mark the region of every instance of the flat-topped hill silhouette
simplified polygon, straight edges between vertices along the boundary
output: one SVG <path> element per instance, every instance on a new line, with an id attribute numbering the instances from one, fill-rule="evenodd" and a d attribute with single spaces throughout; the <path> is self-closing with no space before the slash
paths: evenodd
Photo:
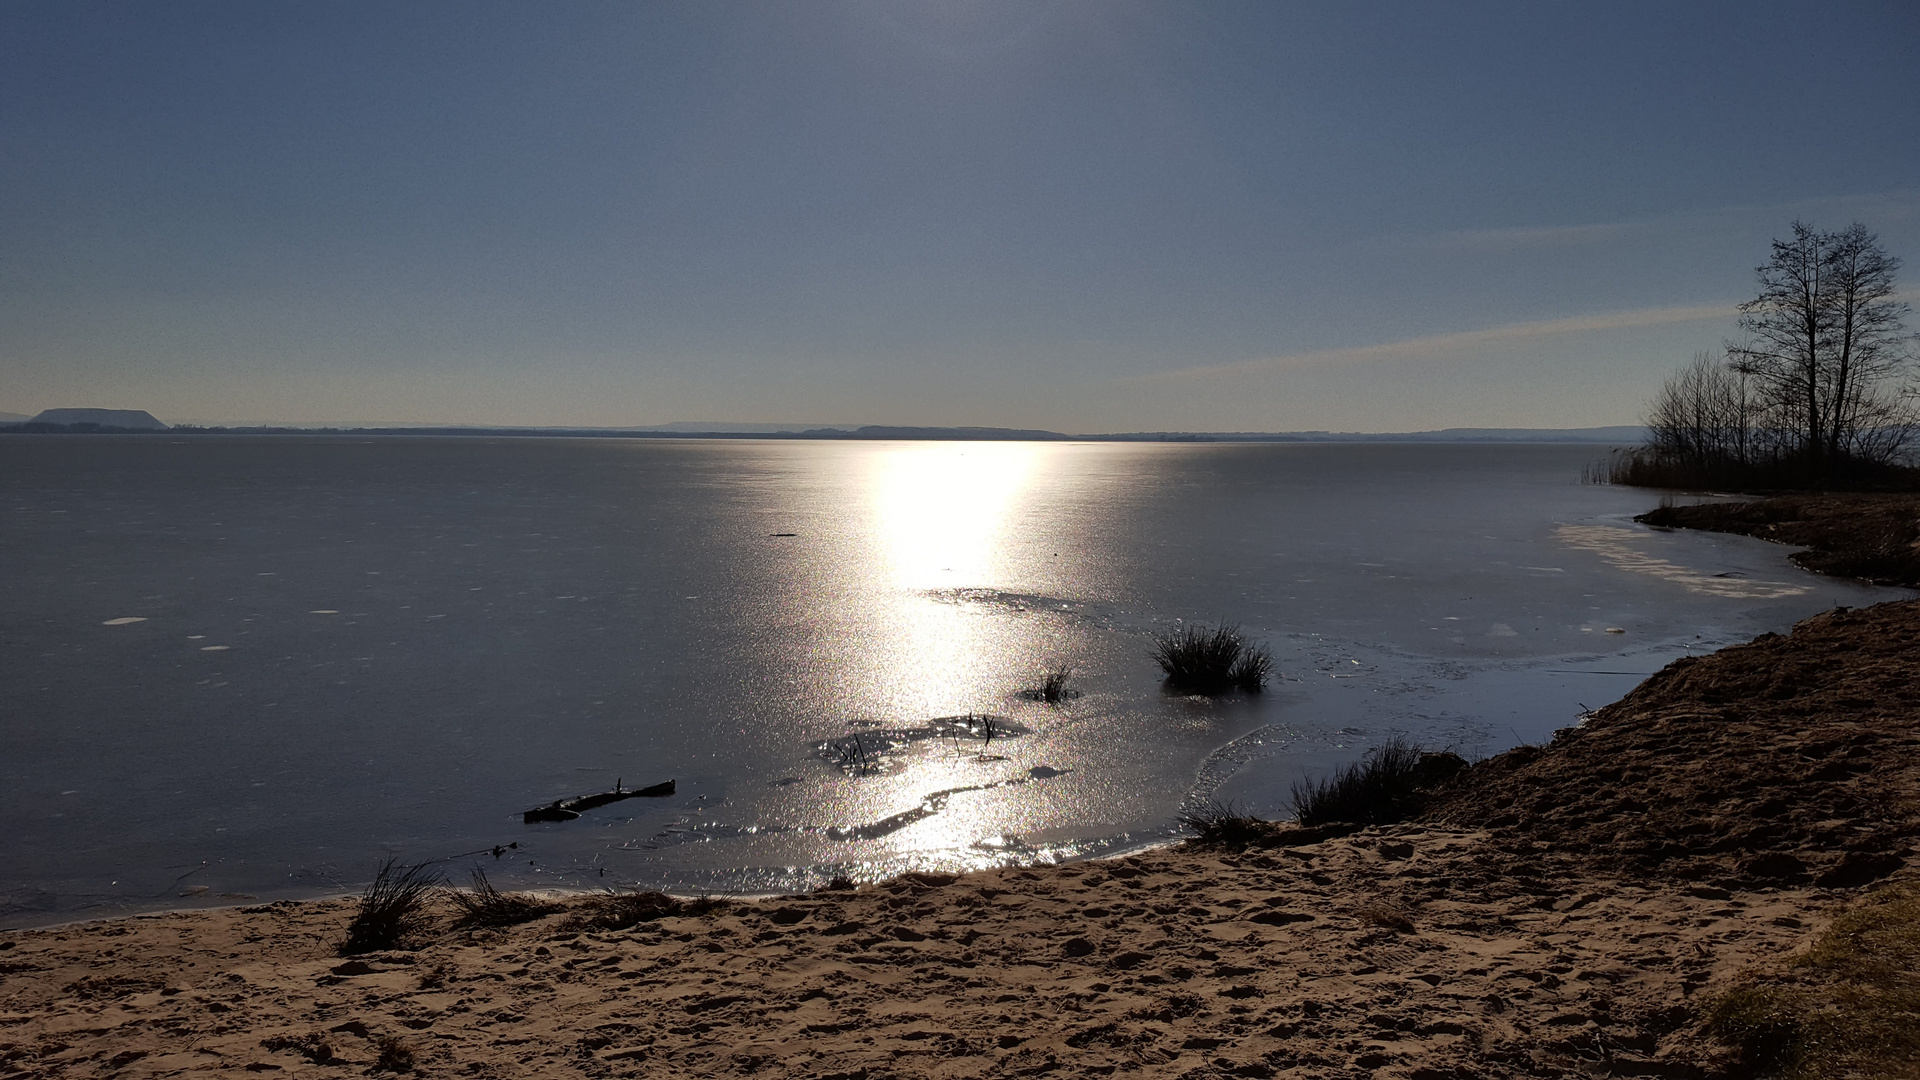
<path id="1" fill-rule="evenodd" d="M 92 408 L 64 408 L 44 410 L 30 419 L 29 424 L 73 427 L 83 425 L 104 428 L 143 430 L 167 430 L 168 426 L 144 410 L 99 409 Z"/>

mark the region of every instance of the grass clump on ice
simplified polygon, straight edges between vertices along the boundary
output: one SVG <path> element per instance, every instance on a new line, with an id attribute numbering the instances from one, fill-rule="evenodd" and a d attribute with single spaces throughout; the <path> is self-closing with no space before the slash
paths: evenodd
<path id="1" fill-rule="evenodd" d="M 1067 684 L 1073 672 L 1071 665 L 1062 663 L 1044 672 L 1039 686 L 1024 693 L 1026 697 L 1049 704 L 1059 704 L 1070 696 L 1078 696 L 1068 689 Z"/>
<path id="2" fill-rule="evenodd" d="M 1333 823 L 1356 824 L 1380 824 L 1398 820 L 1414 809 L 1415 793 L 1456 773 L 1466 764 L 1458 755 L 1448 752 L 1430 753 L 1396 735 L 1367 754 L 1363 759 L 1330 776 L 1295 782 L 1290 801 L 1299 824 L 1309 827 Z"/>
<path id="3" fill-rule="evenodd" d="M 1266 647 L 1249 642 L 1237 626 L 1225 624 L 1212 629 L 1196 624 L 1187 624 L 1154 637 L 1150 654 L 1163 670 L 1167 684 L 1176 689 L 1207 695 L 1220 695 L 1237 688 L 1251 693 L 1260 691 L 1272 673 L 1272 658 Z"/>
<path id="4" fill-rule="evenodd" d="M 1834 921 L 1809 950 L 1775 972 L 1751 976 L 1709 1005 L 1705 1030 L 1739 1049 L 1744 1074 L 1805 1080 L 1865 1076 L 1910 1076 L 1920 1053 L 1920 883 L 1910 882 L 1878 889 Z"/>
<path id="5" fill-rule="evenodd" d="M 527 893 L 502 893 L 493 886 L 482 869 L 476 868 L 472 872 L 472 885 L 469 891 L 449 891 L 449 897 L 460 912 L 455 925 L 463 927 L 496 927 L 514 925 L 535 920 L 559 910 L 557 905 Z"/>
<path id="6" fill-rule="evenodd" d="M 362 896 L 358 908 L 349 924 L 346 940 L 338 947 L 341 955 L 353 955 L 395 948 L 426 927 L 430 921 L 428 906 L 440 882 L 440 874 L 424 864 L 408 866 L 389 857 L 382 865 Z"/>

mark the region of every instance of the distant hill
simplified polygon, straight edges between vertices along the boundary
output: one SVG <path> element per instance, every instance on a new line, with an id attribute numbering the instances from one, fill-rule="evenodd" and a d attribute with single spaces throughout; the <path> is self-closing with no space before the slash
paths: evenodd
<path id="1" fill-rule="evenodd" d="M 83 425 L 96 427 L 135 430 L 167 430 L 168 426 L 144 410 L 132 410 L 69 408 L 44 410 L 25 422 L 29 424 L 70 427 Z"/>
<path id="2" fill-rule="evenodd" d="M 1636 424 L 1599 427 L 1566 429 L 1517 428 L 1455 428 L 1403 433 L 1364 433 L 1317 431 L 1275 432 L 1163 432 L 1123 433 L 1080 436 L 1090 440 L 1118 441 L 1247 442 L 1362 442 L 1587 443 L 1609 445 L 1637 444 L 1646 440 L 1647 429 Z"/>
<path id="3" fill-rule="evenodd" d="M 1588 428 L 1560 429 L 1516 428 L 1452 428 L 1399 436 L 1379 436 L 1375 437 L 1427 441 L 1508 441 L 1553 442 L 1639 443 L 1647 439 L 1648 429 L 1639 425 L 1618 425 Z"/>
<path id="4" fill-rule="evenodd" d="M 31 419 L 30 415 L 0 411 L 0 424 L 25 422 Z"/>
<path id="5" fill-rule="evenodd" d="M 900 440 L 918 440 L 1029 441 L 1049 441 L 1070 439 L 1074 437 L 1053 431 L 974 427 L 924 427 L 867 425 L 849 432 L 831 429 L 808 431 L 804 435 L 832 438 Z"/>
<path id="6" fill-rule="evenodd" d="M 645 426 L 633 430 L 681 433 L 734 433 L 767 434 L 830 430 L 851 431 L 857 426 L 850 424 L 787 423 L 763 423 L 712 421 L 680 421 L 666 424 Z"/>

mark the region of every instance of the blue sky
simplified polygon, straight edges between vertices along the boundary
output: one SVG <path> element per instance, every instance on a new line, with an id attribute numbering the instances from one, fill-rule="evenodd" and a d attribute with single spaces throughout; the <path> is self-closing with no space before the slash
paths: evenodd
<path id="1" fill-rule="evenodd" d="M 0 20 L 0 409 L 143 407 L 168 420 L 620 425 L 702 420 L 996 425 L 1071 431 L 1362 429 L 1630 424 L 1663 374 L 1733 333 L 1732 306 L 1752 293 L 1752 269 L 1796 217 L 1826 228 L 1863 220 L 1897 256 L 1920 258 L 1920 8 L 1910 3 L 1730 4 L 827 3 L 11 3 Z"/>

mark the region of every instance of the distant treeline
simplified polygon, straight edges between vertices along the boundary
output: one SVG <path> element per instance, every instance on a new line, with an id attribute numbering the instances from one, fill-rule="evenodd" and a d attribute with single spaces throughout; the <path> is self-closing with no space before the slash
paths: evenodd
<path id="1" fill-rule="evenodd" d="M 175 429 L 134 428 L 85 422 L 65 424 L 28 421 L 8 424 L 0 424 L 0 434 L 127 434 L 148 435 L 161 434 Z"/>

